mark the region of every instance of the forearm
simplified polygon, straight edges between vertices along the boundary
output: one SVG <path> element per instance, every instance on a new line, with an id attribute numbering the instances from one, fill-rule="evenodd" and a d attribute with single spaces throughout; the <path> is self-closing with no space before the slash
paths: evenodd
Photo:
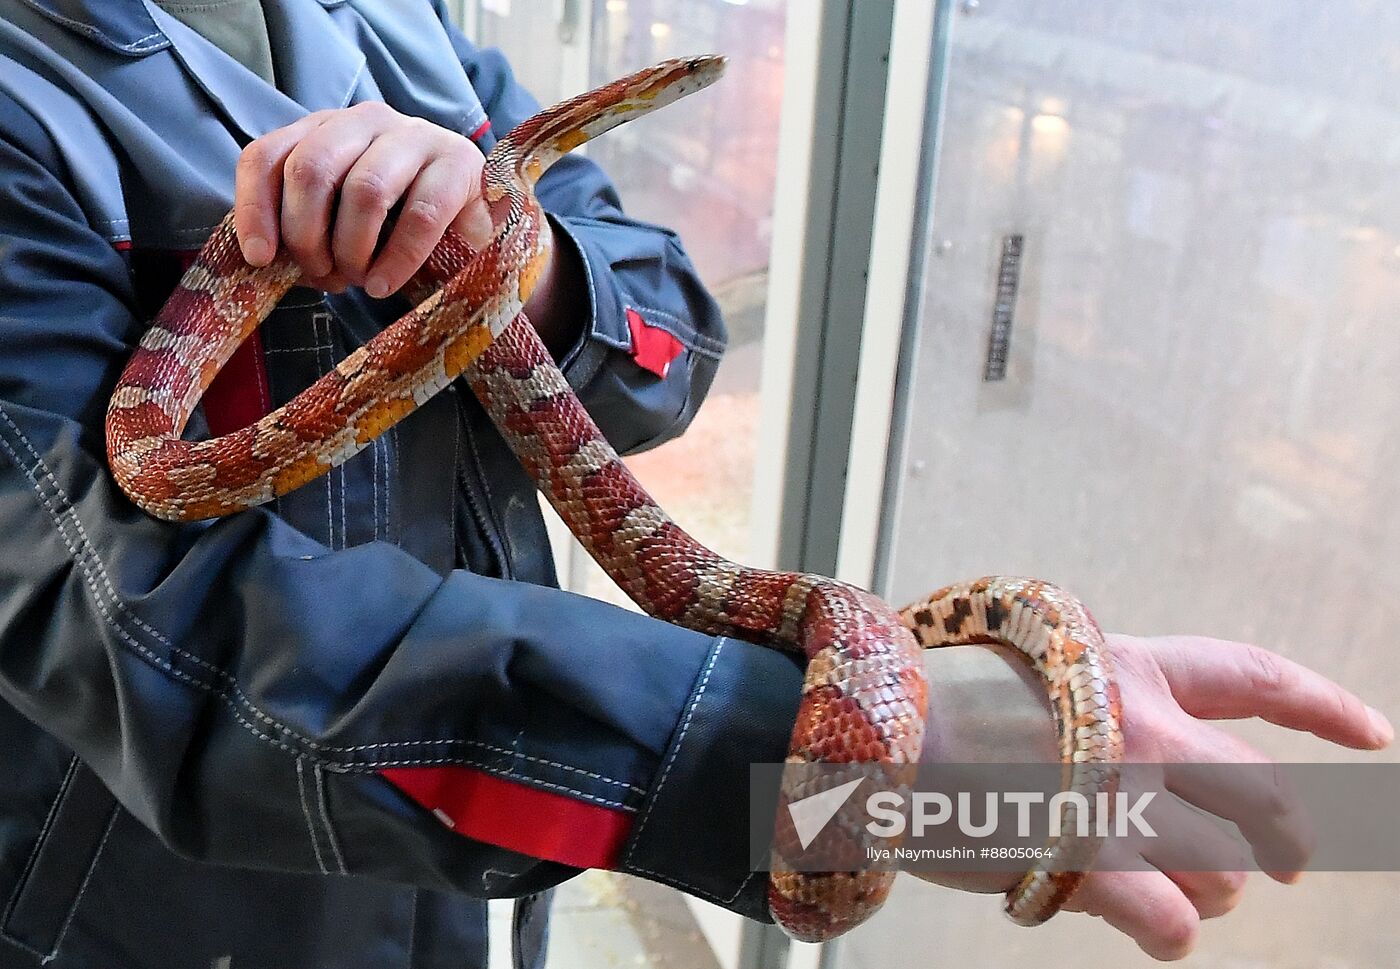
<path id="1" fill-rule="evenodd" d="M 929 706 L 922 764 L 1017 764 L 1052 763 L 1058 760 L 1054 722 L 1045 689 L 1031 666 L 1015 651 L 995 644 L 928 649 L 924 656 L 929 689 Z M 1015 885 L 1019 873 L 989 871 L 972 873 L 920 873 L 922 879 L 967 891 L 1003 892 Z"/>
<path id="2" fill-rule="evenodd" d="M 580 342 L 590 317 L 588 292 L 584 266 L 572 241 L 549 220 L 549 227 L 552 237 L 546 256 L 546 265 L 525 308 L 525 313 L 556 360 L 562 360 Z"/>
<path id="3" fill-rule="evenodd" d="M 1046 691 L 1035 671 L 1014 650 L 994 644 L 937 648 L 925 652 L 925 668 L 929 685 L 929 712 L 922 760 L 926 763 L 1052 763 L 1057 761 L 1056 734 Z"/>

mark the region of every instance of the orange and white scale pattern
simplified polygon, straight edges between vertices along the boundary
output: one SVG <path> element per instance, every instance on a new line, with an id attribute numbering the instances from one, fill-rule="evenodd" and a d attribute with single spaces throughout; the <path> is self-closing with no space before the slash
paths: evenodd
<path id="1" fill-rule="evenodd" d="M 1117 788 L 1117 765 L 1123 757 L 1121 706 L 1102 632 L 1084 605 L 1054 585 L 1034 579 L 995 576 L 947 587 L 901 610 L 901 617 L 924 648 L 994 642 L 1019 650 L 1046 684 L 1057 729 L 1065 789 L 1083 795 L 1088 806 L 1087 830 L 1097 831 L 1098 793 L 1112 794 Z M 1097 847 L 1097 840 L 1074 836 L 1081 819 L 1072 808 L 1061 815 L 1062 829 L 1036 864 L 1007 896 L 1006 912 L 1016 923 L 1028 925 L 1040 924 L 1056 912 L 1081 884 Z"/>

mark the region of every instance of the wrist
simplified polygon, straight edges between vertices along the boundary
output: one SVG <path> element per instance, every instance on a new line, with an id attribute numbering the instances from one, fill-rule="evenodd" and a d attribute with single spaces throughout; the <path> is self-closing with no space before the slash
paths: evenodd
<path id="1" fill-rule="evenodd" d="M 577 343 L 587 315 L 579 313 L 579 308 L 588 306 L 582 261 L 572 241 L 556 227 L 552 219 L 545 219 L 551 237 L 545 265 L 533 292 L 524 307 L 525 313 L 556 360 L 561 360 Z"/>
<path id="2" fill-rule="evenodd" d="M 1035 671 L 1019 654 L 1007 647 L 991 644 L 943 647 L 926 650 L 924 656 L 929 693 L 929 703 L 921 764 L 1011 763 L 1053 763 L 1058 761 L 1056 728 L 1046 692 Z M 1016 872 L 956 872 L 920 874 L 922 880 L 974 893 L 1003 893 L 1014 887 L 1022 876 Z"/>
<path id="3" fill-rule="evenodd" d="M 1048 698 L 1037 674 L 1017 652 L 997 644 L 930 648 L 924 655 L 929 692 L 929 705 L 922 761 L 926 763 L 1056 763 L 1059 759 L 1057 734 Z"/>

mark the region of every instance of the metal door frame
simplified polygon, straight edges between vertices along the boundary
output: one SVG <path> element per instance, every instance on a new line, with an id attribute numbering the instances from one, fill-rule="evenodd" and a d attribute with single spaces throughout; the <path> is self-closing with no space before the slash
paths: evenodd
<path id="1" fill-rule="evenodd" d="M 952 19 L 956 10 L 976 10 L 969 0 L 823 0 L 812 3 L 790 5 L 787 55 L 791 82 L 784 101 L 762 387 L 764 429 L 759 454 L 775 456 L 759 465 L 754 498 L 754 544 L 760 562 L 836 576 L 872 588 L 880 577 L 887 537 L 883 529 L 898 478 L 888 470 L 902 465 L 906 396 L 902 376 L 914 352 Z M 776 927 L 746 924 L 740 954 L 739 969 L 829 969 L 839 962 L 839 946 L 790 943 Z"/>

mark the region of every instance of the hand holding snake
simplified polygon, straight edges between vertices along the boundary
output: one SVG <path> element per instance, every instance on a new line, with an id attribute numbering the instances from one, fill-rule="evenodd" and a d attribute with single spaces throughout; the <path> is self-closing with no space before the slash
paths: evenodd
<path id="1" fill-rule="evenodd" d="M 288 251 L 255 269 L 242 260 L 233 216 L 222 224 L 146 335 L 114 394 L 107 420 L 109 458 L 115 478 L 138 505 L 161 518 L 189 520 L 233 513 L 290 491 L 344 461 L 459 375 L 466 378 L 527 470 L 573 532 L 616 582 L 649 614 L 693 628 L 803 653 L 809 665 L 790 761 L 901 764 L 918 760 L 927 704 L 920 648 L 963 643 L 1001 643 L 1020 651 L 1045 681 L 1067 776 L 1087 793 L 1111 787 L 1123 746 L 1117 694 L 1101 634 L 1082 605 L 1043 581 L 994 577 L 947 588 L 899 613 L 864 591 L 816 576 L 754 570 L 725 561 L 692 540 L 659 509 L 627 471 L 571 392 L 523 311 L 549 263 L 549 230 L 531 188 L 559 155 L 609 128 L 707 85 L 723 68 L 717 57 L 665 62 L 545 111 L 514 129 L 484 160 L 480 196 L 490 220 L 456 224 L 479 244 L 473 248 L 454 232 L 433 248 L 448 220 L 417 220 L 422 267 L 372 265 L 366 224 L 312 221 L 291 227 Z M 211 441 L 185 442 L 180 435 L 207 384 L 304 270 L 327 288 L 354 281 L 385 292 L 408 273 L 419 305 L 291 402 L 244 430 Z M 881 905 L 893 876 L 877 872 L 773 873 L 769 896 L 774 917 L 798 938 L 828 939 L 862 921 Z M 1084 873 L 1042 863 L 1009 888 L 1007 912 L 1027 925 L 1044 920 L 1074 895 Z M 1092 859 L 1071 837 L 1053 843 L 1059 862 Z M 388 188 L 401 193 L 411 211 L 421 180 L 405 176 Z M 266 227 L 258 234 L 269 255 L 278 249 Z"/>

